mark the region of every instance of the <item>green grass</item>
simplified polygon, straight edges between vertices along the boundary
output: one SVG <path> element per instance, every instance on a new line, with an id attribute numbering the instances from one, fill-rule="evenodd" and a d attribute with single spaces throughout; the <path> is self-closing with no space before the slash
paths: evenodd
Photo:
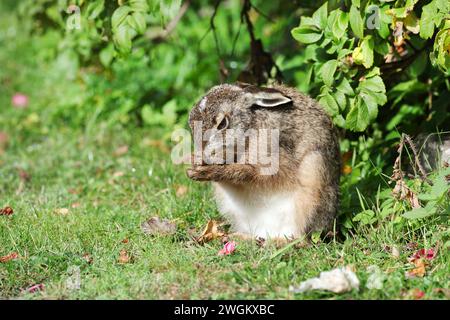
<path id="1" fill-rule="evenodd" d="M 328 242 L 310 243 L 301 248 L 290 247 L 276 255 L 277 248 L 270 246 L 261 249 L 256 244 L 239 241 L 235 254 L 223 257 L 216 255 L 222 245 L 218 239 L 203 246 L 191 241 L 189 234 L 192 227 L 198 235 L 209 219 L 219 217 L 208 185 L 189 181 L 185 176 L 183 167 L 171 164 L 169 153 L 145 142 L 156 137 L 143 129 L 126 130 L 119 128 L 108 130 L 100 126 L 89 132 L 70 129 L 51 129 L 47 134 L 9 129 L 11 139 L 9 147 L 0 159 L 0 207 L 8 205 L 15 209 L 11 217 L 0 216 L 0 257 L 15 251 L 21 258 L 0 265 L 0 298 L 52 299 L 76 299 L 95 298 L 144 299 L 181 298 L 204 299 L 254 298 L 297 299 L 323 298 L 330 299 L 396 299 L 411 298 L 410 290 L 417 288 L 425 292 L 424 299 L 444 299 L 444 295 L 432 289 L 449 287 L 450 257 L 440 238 L 448 229 L 448 224 L 436 222 L 414 229 L 403 227 L 400 232 L 389 223 L 380 223 L 375 226 L 361 226 L 352 230 L 353 235 L 344 240 L 335 239 Z M 329 269 L 351 264 L 361 281 L 360 290 L 342 294 L 315 292 L 294 295 L 288 291 L 289 285 L 296 284 Z M 439 246 L 437 256 L 428 267 L 424 278 L 406 279 L 404 273 L 412 267 L 406 259 L 413 252 L 403 248 L 411 241 L 417 242 L 420 249 Z M 176 221 L 178 226 L 177 235 L 151 237 L 141 232 L 140 223 L 155 215 Z M 382 290 L 370 290 L 364 287 L 369 274 L 365 271 L 369 265 L 376 265 L 388 275 Z M 69 290 L 65 285 L 73 267 L 78 267 L 81 275 L 81 289 Z M 45 290 L 31 294 L 22 291 L 37 282 L 45 284 Z M 121 250 L 125 250 L 133 257 L 129 264 L 119 264 L 118 259 Z M 176 198 L 176 185 L 186 185 L 189 191 L 182 197 Z M 114 152 L 120 145 L 129 145 L 129 152 L 121 156 L 114 156 Z M 397 246 L 401 252 L 400 257 L 394 257 L 384 246 Z M 18 169 L 24 169 L 32 178 L 27 182 L 21 182 Z M 57 214 L 57 208 L 70 208 L 67 215 Z M 83 257 L 86 253 L 93 259 L 90 263 Z M 114 177 L 115 172 L 123 172 L 124 176 Z M 75 203 L 80 205 L 75 208 L 70 207 Z"/>

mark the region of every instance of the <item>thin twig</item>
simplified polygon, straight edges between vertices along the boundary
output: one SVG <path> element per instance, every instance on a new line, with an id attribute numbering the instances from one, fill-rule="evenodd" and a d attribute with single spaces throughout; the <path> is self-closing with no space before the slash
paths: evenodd
<path id="1" fill-rule="evenodd" d="M 420 162 L 419 156 L 415 145 L 412 140 L 410 136 L 406 134 L 403 134 L 403 136 L 406 141 L 410 147 L 414 155 L 415 161 L 415 163 L 420 172 L 422 176 L 422 179 L 427 182 L 431 185 L 433 184 L 431 180 L 428 178 L 426 173 L 421 163 Z"/>
<path id="2" fill-rule="evenodd" d="M 191 1 L 190 0 L 186 0 L 181 7 L 176 16 L 172 19 L 164 30 L 153 38 L 152 39 L 153 42 L 158 43 L 164 41 L 175 29 L 179 22 L 186 12 L 189 7 L 191 3 Z"/>
<path id="3" fill-rule="evenodd" d="M 263 12 L 257 7 L 255 5 L 251 3 L 251 7 L 263 17 L 269 21 L 273 23 L 275 23 L 275 20 L 274 20 L 266 14 Z"/>
<path id="4" fill-rule="evenodd" d="M 216 44 L 216 50 L 218 50 L 218 43 L 217 36 L 215 33 L 215 25 L 214 21 L 217 14 L 218 9 L 222 1 L 223 0 L 216 0 L 216 2 L 214 6 L 213 14 L 211 16 L 210 21 L 210 25 L 206 32 L 205 33 L 200 39 L 199 42 L 199 47 L 200 45 L 200 44 L 206 37 L 209 33 L 209 32 L 213 31 Z"/>

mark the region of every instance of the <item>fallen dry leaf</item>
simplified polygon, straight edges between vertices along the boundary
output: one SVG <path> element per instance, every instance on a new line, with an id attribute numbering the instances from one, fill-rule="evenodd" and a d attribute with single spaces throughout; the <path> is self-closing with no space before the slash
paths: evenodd
<path id="1" fill-rule="evenodd" d="M 76 209 L 74 208 L 78 208 L 82 205 L 78 202 L 73 203 L 71 204 L 71 208 Z"/>
<path id="2" fill-rule="evenodd" d="M 148 146 L 153 147 L 158 149 L 164 153 L 169 153 L 170 151 L 170 150 L 166 144 L 165 145 L 164 141 L 158 140 L 153 140 L 146 138 L 141 142 L 146 146 Z"/>
<path id="3" fill-rule="evenodd" d="M 188 191 L 188 190 L 187 186 L 183 185 L 177 185 L 176 188 L 176 195 L 177 197 L 181 197 L 185 195 Z"/>
<path id="4" fill-rule="evenodd" d="M 119 157 L 126 154 L 127 152 L 128 154 L 129 147 L 126 145 L 124 145 L 119 147 L 113 152 L 114 156 Z"/>
<path id="5" fill-rule="evenodd" d="M 346 164 L 346 166 L 345 164 L 342 168 L 342 173 L 345 175 L 351 174 L 352 172 L 352 168 L 351 166 Z"/>
<path id="6" fill-rule="evenodd" d="M 343 154 L 342 155 L 342 162 L 344 163 L 351 160 L 353 155 L 353 151 L 348 151 Z"/>
<path id="7" fill-rule="evenodd" d="M 418 259 L 414 261 L 415 268 L 411 270 L 406 272 L 405 275 L 408 278 L 424 277 L 424 276 L 426 273 L 426 267 L 427 265 L 424 259 Z"/>
<path id="8" fill-rule="evenodd" d="M 93 262 L 93 258 L 87 253 L 86 252 L 83 256 L 83 258 L 87 263 L 91 264 Z"/>
<path id="9" fill-rule="evenodd" d="M 20 169 L 19 167 L 18 171 L 19 177 L 21 181 L 26 182 L 30 181 L 31 180 L 31 176 L 28 172 L 23 169 Z"/>
<path id="10" fill-rule="evenodd" d="M 435 288 L 432 290 L 436 293 L 441 293 L 448 299 L 450 299 L 450 289 L 446 288 Z"/>
<path id="11" fill-rule="evenodd" d="M 4 256 L 0 257 L 0 263 L 5 263 L 9 261 L 17 259 L 19 257 L 17 253 L 15 252 L 13 252 L 9 254 Z"/>
<path id="12" fill-rule="evenodd" d="M 113 173 L 112 177 L 115 178 L 121 177 L 125 175 L 125 173 L 121 171 L 117 171 Z"/>
<path id="13" fill-rule="evenodd" d="M 401 257 L 400 256 L 400 251 L 398 247 L 394 246 L 393 246 L 391 251 L 391 255 L 395 258 Z"/>
<path id="14" fill-rule="evenodd" d="M 410 290 L 408 294 L 410 297 L 416 300 L 422 299 L 424 297 L 425 293 L 421 290 L 417 288 L 413 288 L 415 289 Z"/>
<path id="15" fill-rule="evenodd" d="M 0 132 L 0 155 L 3 154 L 6 149 L 7 145 L 8 145 L 9 137 L 6 132 Z"/>
<path id="16" fill-rule="evenodd" d="M 76 195 L 80 194 L 82 190 L 80 189 L 82 188 L 71 188 L 67 190 L 69 191 L 68 192 L 71 194 Z"/>
<path id="17" fill-rule="evenodd" d="M 200 243 L 205 243 L 217 238 L 221 237 L 225 235 L 225 233 L 219 230 L 219 223 L 215 220 L 209 220 L 202 233 L 196 240 Z"/>
<path id="18" fill-rule="evenodd" d="M 61 215 L 65 215 L 69 214 L 69 209 L 65 208 L 59 208 L 55 210 L 55 213 Z"/>
<path id="19" fill-rule="evenodd" d="M 176 224 L 173 222 L 168 221 L 170 220 L 162 219 L 162 220 L 158 217 L 155 216 L 146 221 L 141 224 L 141 229 L 145 234 L 152 235 L 170 235 L 175 233 L 177 228 Z"/>
<path id="20" fill-rule="evenodd" d="M 0 215 L 4 215 L 7 216 L 12 215 L 14 211 L 11 207 L 7 206 L 8 207 L 5 207 L 1 209 L 0 210 Z"/>
<path id="21" fill-rule="evenodd" d="M 130 256 L 129 256 L 127 251 L 125 250 L 121 250 L 119 254 L 118 263 L 123 264 L 129 263 L 130 261 Z"/>

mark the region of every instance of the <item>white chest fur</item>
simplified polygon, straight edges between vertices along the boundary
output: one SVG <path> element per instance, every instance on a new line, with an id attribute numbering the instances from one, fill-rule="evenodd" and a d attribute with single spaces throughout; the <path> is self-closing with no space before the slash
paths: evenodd
<path id="1" fill-rule="evenodd" d="M 217 201 L 220 212 L 225 215 L 231 220 L 234 231 L 249 234 L 253 236 L 266 238 L 269 237 L 290 237 L 298 234 L 298 221 L 296 221 L 296 216 L 295 193 L 287 191 L 277 193 L 265 191 L 259 191 L 234 186 L 227 184 L 215 183 Z"/>

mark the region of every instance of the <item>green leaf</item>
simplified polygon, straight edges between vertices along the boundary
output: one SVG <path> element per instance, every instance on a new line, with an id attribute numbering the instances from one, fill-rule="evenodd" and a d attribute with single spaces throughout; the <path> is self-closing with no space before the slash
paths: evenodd
<path id="1" fill-rule="evenodd" d="M 340 91 L 337 91 L 333 93 L 333 96 L 336 101 L 338 105 L 340 110 L 343 111 L 344 111 L 347 105 L 347 100 L 344 93 Z"/>
<path id="2" fill-rule="evenodd" d="M 416 208 L 412 210 L 404 213 L 403 216 L 404 217 L 410 219 L 417 219 L 426 217 L 431 215 L 435 213 L 435 211 L 425 208 Z"/>
<path id="3" fill-rule="evenodd" d="M 380 71 L 379 67 L 375 67 L 371 69 L 365 76 L 366 79 L 376 76 L 379 76 L 381 74 Z"/>
<path id="4" fill-rule="evenodd" d="M 378 107 L 377 103 L 375 99 L 370 93 L 363 91 L 359 93 L 359 95 L 363 101 L 367 109 L 367 113 L 369 117 L 369 121 L 371 122 L 371 121 L 375 120 L 378 114 Z"/>
<path id="5" fill-rule="evenodd" d="M 367 127 L 370 122 L 370 118 L 369 111 L 366 105 L 362 103 L 360 98 L 356 97 L 358 98 L 352 100 L 350 112 L 347 114 L 346 121 L 347 128 L 354 131 L 364 131 Z"/>
<path id="6" fill-rule="evenodd" d="M 104 0 L 95 0 L 97 1 L 90 2 L 87 8 L 87 12 L 89 12 L 89 19 L 94 19 L 98 17 L 104 9 Z"/>
<path id="7" fill-rule="evenodd" d="M 344 77 L 340 84 L 336 87 L 336 89 L 342 92 L 347 95 L 351 96 L 354 95 L 354 91 L 349 82 L 347 79 L 347 78 Z"/>
<path id="8" fill-rule="evenodd" d="M 129 0 L 129 4 L 133 11 L 135 12 L 146 13 L 150 10 L 146 0 Z"/>
<path id="9" fill-rule="evenodd" d="M 370 35 L 365 37 L 360 46 L 355 48 L 352 55 L 353 59 L 356 64 L 363 64 L 365 68 L 369 68 L 373 65 L 374 55 L 373 51 L 374 43 L 372 36 L 371 37 Z"/>
<path id="10" fill-rule="evenodd" d="M 359 88 L 364 89 L 369 91 L 380 92 L 384 92 L 386 91 L 384 83 L 381 77 L 379 76 L 375 76 L 370 78 L 362 80 L 359 85 Z"/>
<path id="11" fill-rule="evenodd" d="M 339 112 L 339 107 L 334 98 L 328 93 L 324 94 L 319 100 L 319 102 L 325 109 L 329 114 L 330 116 L 334 116 L 338 114 Z"/>
<path id="12" fill-rule="evenodd" d="M 127 53 L 131 51 L 132 44 L 131 39 L 131 34 L 129 28 L 130 27 L 126 25 L 122 25 L 118 27 L 114 33 L 113 38 L 114 41 L 119 50 L 123 53 Z"/>
<path id="13" fill-rule="evenodd" d="M 319 33 L 315 31 L 312 27 L 297 27 L 293 29 L 292 29 L 291 33 L 295 40 L 307 44 L 315 43 L 316 42 L 322 37 L 322 33 Z"/>
<path id="14" fill-rule="evenodd" d="M 409 68 L 410 75 L 414 78 L 416 78 L 422 74 L 425 70 L 428 64 L 428 57 L 426 52 L 421 52 L 417 58 L 414 61 Z"/>
<path id="15" fill-rule="evenodd" d="M 142 109 L 141 114 L 143 119 L 146 124 L 153 126 L 162 126 L 160 125 L 168 126 L 172 126 L 176 121 L 176 100 L 171 100 L 165 104 L 162 109 L 162 112 L 155 110 L 149 105 L 145 105 Z"/>
<path id="16" fill-rule="evenodd" d="M 364 33 L 363 31 L 364 27 L 364 23 L 359 10 L 355 5 L 352 5 L 350 9 L 349 18 L 351 28 L 353 32 L 357 37 L 362 38 L 364 37 Z"/>
<path id="17" fill-rule="evenodd" d="M 111 19 L 111 26 L 114 32 L 115 28 L 116 29 L 125 22 L 126 19 L 128 15 L 131 11 L 131 8 L 128 6 L 122 6 L 118 8 L 117 8 L 114 12 Z"/>
<path id="18" fill-rule="evenodd" d="M 415 4 L 419 1 L 417 0 L 407 0 L 403 1 L 404 2 L 404 6 L 399 8 L 393 8 L 389 10 L 387 10 L 387 13 L 397 18 L 406 18 L 408 14 L 408 13 L 412 12 L 413 9 Z"/>
<path id="19" fill-rule="evenodd" d="M 336 17 L 332 26 L 332 32 L 335 38 L 339 39 L 343 37 L 345 35 L 348 25 L 349 17 L 347 13 L 342 11 L 339 9 L 333 11 L 336 12 Z"/>
<path id="20" fill-rule="evenodd" d="M 313 13 L 312 20 L 316 26 L 317 26 L 321 29 L 324 30 L 327 24 L 327 20 L 328 10 L 327 11 L 328 2 L 325 2 L 320 8 Z"/>
<path id="21" fill-rule="evenodd" d="M 110 45 L 109 45 L 100 51 L 99 58 L 103 66 L 108 67 L 113 59 L 114 57 L 114 48 L 111 43 Z"/>
<path id="22" fill-rule="evenodd" d="M 138 34 L 142 34 L 145 32 L 146 28 L 146 24 L 145 15 L 139 12 L 134 12 L 133 14 L 128 16 L 128 22 L 130 26 L 134 29 L 135 29 Z"/>
<path id="23" fill-rule="evenodd" d="M 430 191 L 430 194 L 437 197 L 440 197 L 447 192 L 448 192 L 449 188 L 449 186 L 445 179 L 445 177 L 441 175 L 440 175 L 432 182 L 434 183 Z"/>
<path id="24" fill-rule="evenodd" d="M 337 60 L 329 60 L 322 66 L 321 71 L 320 73 L 323 81 L 326 85 L 330 87 L 333 85 L 334 81 L 333 76 L 336 70 L 338 62 Z"/>
<path id="25" fill-rule="evenodd" d="M 434 22 L 435 15 L 437 14 L 436 1 L 432 1 L 432 2 L 422 8 L 422 14 L 420 20 L 420 37 L 424 39 L 426 39 L 431 38 L 434 32 L 435 23 Z"/>
<path id="26" fill-rule="evenodd" d="M 424 201 L 435 201 L 439 198 L 437 196 L 430 194 L 418 194 L 418 199 Z"/>
<path id="27" fill-rule="evenodd" d="M 375 214 L 373 210 L 365 210 L 355 215 L 352 220 L 354 221 L 358 221 L 363 225 L 365 225 L 373 223 L 373 219 L 375 216 Z"/>

